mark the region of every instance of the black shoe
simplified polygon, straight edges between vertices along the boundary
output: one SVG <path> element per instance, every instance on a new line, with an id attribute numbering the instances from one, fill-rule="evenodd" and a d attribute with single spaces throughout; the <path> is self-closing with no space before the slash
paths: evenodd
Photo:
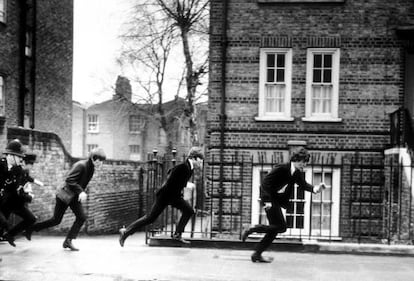
<path id="1" fill-rule="evenodd" d="M 65 249 L 67 248 L 71 250 L 72 251 L 79 251 L 79 249 L 75 247 L 72 243 L 72 239 L 65 239 L 65 241 L 63 243 L 63 248 Z"/>
<path id="2" fill-rule="evenodd" d="M 27 230 L 23 232 L 23 234 L 29 242 L 30 240 L 31 242 L 32 231 L 31 230 Z"/>
<path id="3" fill-rule="evenodd" d="M 273 258 L 265 258 L 261 256 L 263 255 L 255 253 L 251 256 L 251 258 L 252 262 L 265 263 L 271 263 L 273 260 Z"/>
<path id="4" fill-rule="evenodd" d="M 16 247 L 16 244 L 13 242 L 15 241 L 14 237 L 6 233 L 3 237 L 11 246 Z"/>
<path id="5" fill-rule="evenodd" d="M 124 244 L 127 237 L 126 234 L 126 230 L 125 228 L 121 228 L 119 231 L 120 236 L 119 237 L 119 242 L 121 247 L 124 247 Z"/>
<path id="6" fill-rule="evenodd" d="M 248 237 L 251 233 L 250 229 L 248 229 L 244 231 L 242 235 L 242 242 L 245 242 Z"/>
<path id="7" fill-rule="evenodd" d="M 180 242 L 184 244 L 190 244 L 191 242 L 182 238 L 181 235 L 181 234 L 176 233 L 172 235 L 172 240 Z"/>

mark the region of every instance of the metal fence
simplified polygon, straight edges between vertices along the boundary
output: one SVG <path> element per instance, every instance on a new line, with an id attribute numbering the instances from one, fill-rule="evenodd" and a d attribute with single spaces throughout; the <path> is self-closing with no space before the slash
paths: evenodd
<path id="1" fill-rule="evenodd" d="M 354 154 L 335 159 L 331 158 L 312 159 L 305 172 L 306 180 L 314 185 L 324 182 L 327 187 L 322 194 L 314 194 L 295 188 L 290 207 L 286 210 L 285 215 L 288 226 L 287 232 L 277 237 L 302 240 L 313 239 L 332 241 L 374 242 L 379 243 L 410 243 L 414 240 L 413 175 L 414 168 L 411 161 L 397 156 L 389 157 L 382 155 L 370 157 L 364 157 Z M 184 190 L 184 198 L 190 202 L 197 212 L 185 229 L 184 237 L 203 239 L 240 239 L 243 231 L 248 226 L 267 222 L 261 199 L 260 183 L 263 176 L 281 160 L 276 158 L 268 161 L 262 157 L 248 158 L 235 155 L 226 158 L 223 163 L 212 157 L 204 163 L 203 171 L 196 172 L 192 180 L 197 188 Z M 167 171 L 176 164 L 175 157 L 165 158 L 154 157 L 147 162 L 147 205 L 151 206 L 156 189 L 160 187 L 165 179 Z M 156 222 L 147 228 L 147 238 L 172 235 L 180 215 L 178 210 L 168 207 Z"/>

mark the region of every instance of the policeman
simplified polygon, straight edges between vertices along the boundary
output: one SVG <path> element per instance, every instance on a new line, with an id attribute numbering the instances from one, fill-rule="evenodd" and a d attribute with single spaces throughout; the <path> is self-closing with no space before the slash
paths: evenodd
<path id="1" fill-rule="evenodd" d="M 22 166 L 24 155 L 23 147 L 21 143 L 17 138 L 9 142 L 4 153 L 5 157 L 0 159 L 0 186 L 1 190 L 0 192 L 1 196 L 0 201 L 0 227 L 6 230 L 4 237 L 8 242 L 11 245 L 15 247 L 14 236 L 28 227 L 35 223 L 36 219 L 34 215 L 27 209 L 19 196 L 18 190 L 22 184 L 24 173 Z M 12 228 L 10 229 L 7 221 L 11 213 L 14 213 L 21 217 L 22 221 Z"/>

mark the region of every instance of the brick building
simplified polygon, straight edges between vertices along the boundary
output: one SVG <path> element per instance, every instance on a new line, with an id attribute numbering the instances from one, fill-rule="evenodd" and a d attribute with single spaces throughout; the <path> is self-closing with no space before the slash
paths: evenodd
<path id="1" fill-rule="evenodd" d="M 0 2 L 0 128 L 2 137 L 1 143 L 3 147 L 7 136 L 6 127 L 18 126 L 57 133 L 62 139 L 66 147 L 70 149 L 71 135 L 72 70 L 73 44 L 73 0 L 56 1 L 58 0 L 44 1 L 29 0 L 23 1 L 9 0 Z"/>
<path id="2" fill-rule="evenodd" d="M 378 234 L 383 222 L 381 215 L 381 196 L 371 192 L 383 188 L 384 152 L 390 145 L 390 114 L 402 107 L 407 107 L 411 119 L 414 112 L 413 68 L 414 64 L 414 2 L 403 0 L 389 2 L 385 0 L 373 1 L 333 0 L 320 1 L 272 0 L 224 1 L 212 0 L 210 20 L 210 54 L 208 144 L 211 164 L 207 173 L 214 173 L 219 180 L 208 182 L 213 189 L 213 207 L 218 214 L 214 224 L 219 231 L 239 231 L 243 224 L 258 223 L 263 217 L 259 196 L 260 180 L 275 162 L 288 161 L 290 148 L 297 145 L 306 146 L 312 155 L 313 168 L 306 171 L 306 178 L 315 184 L 323 180 L 329 185 L 322 198 L 311 198 L 309 194 L 295 193 L 293 209 L 288 211 L 289 235 L 329 236 L 340 239 L 348 236 L 350 232 L 368 236 L 374 232 Z M 356 156 L 361 160 L 368 156 L 373 165 L 366 169 L 342 165 L 354 161 Z M 362 199 L 368 188 L 361 183 L 368 169 L 373 179 L 368 186 L 372 197 Z M 380 226 L 367 234 L 367 224 Z M 238 165 L 241 158 L 250 160 L 249 165 Z M 236 160 L 230 163 L 237 152 Z M 240 169 L 231 169 L 237 164 Z M 238 180 L 231 175 L 234 171 Z"/>

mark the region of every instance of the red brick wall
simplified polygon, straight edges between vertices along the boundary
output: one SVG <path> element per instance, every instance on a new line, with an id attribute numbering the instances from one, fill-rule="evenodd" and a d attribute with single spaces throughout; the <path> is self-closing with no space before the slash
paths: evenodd
<path id="1" fill-rule="evenodd" d="M 139 162 L 107 160 L 101 170 L 97 170 L 88 186 L 88 201 L 85 207 L 88 219 L 83 230 L 92 233 L 116 233 L 121 226 L 129 224 L 140 216 L 145 208 L 145 199 L 143 186 L 144 176 Z M 65 176 L 73 164 L 78 159 L 71 157 L 56 134 L 18 128 L 8 128 L 7 139 L 19 138 L 28 150 L 35 152 L 38 156 L 31 175 L 44 183 L 44 187 L 34 187 L 35 198 L 29 207 L 40 221 L 50 218 L 53 213 L 55 202 L 55 195 L 57 190 L 64 182 Z M 68 209 L 61 224 L 44 232 L 60 233 L 65 232 L 70 228 L 74 220 L 72 212 Z"/>

